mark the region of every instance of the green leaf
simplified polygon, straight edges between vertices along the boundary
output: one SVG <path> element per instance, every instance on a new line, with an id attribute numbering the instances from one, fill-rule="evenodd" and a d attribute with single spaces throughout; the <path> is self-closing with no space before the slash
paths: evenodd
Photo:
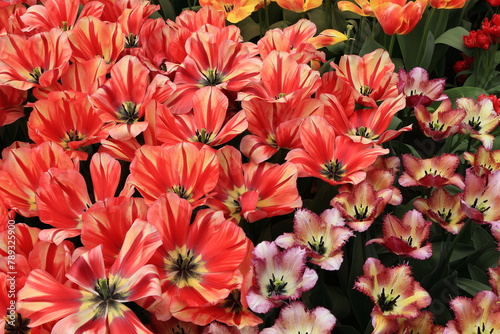
<path id="1" fill-rule="evenodd" d="M 475 253 L 473 257 L 471 255 L 471 260 L 468 261 L 469 263 L 473 263 L 480 268 L 484 269 L 496 266 L 498 263 L 499 257 L 499 253 L 496 248 L 497 247 L 491 247 L 493 248 L 479 250 Z"/>
<path id="2" fill-rule="evenodd" d="M 436 44 L 444 44 L 452 47 L 459 50 L 468 56 L 472 56 L 472 50 L 466 47 L 463 42 L 463 36 L 469 34 L 469 31 L 464 28 L 459 26 L 448 30 L 438 37 L 435 41 Z"/>
<path id="3" fill-rule="evenodd" d="M 476 294 L 481 291 L 490 290 L 491 292 L 491 288 L 490 286 L 480 282 L 475 281 L 475 280 L 464 278 L 458 278 L 457 283 L 457 284 L 459 288 L 472 296 Z"/>
<path id="4" fill-rule="evenodd" d="M 429 30 L 427 37 L 425 46 L 424 53 L 420 62 L 419 66 L 423 68 L 429 68 L 432 58 L 434 52 L 435 42 L 433 34 Z"/>
<path id="5" fill-rule="evenodd" d="M 500 85 L 497 85 L 488 89 L 487 94 L 496 94 L 500 93 Z"/>
<path id="6" fill-rule="evenodd" d="M 250 17 L 248 17 L 243 20 L 237 23 L 236 25 L 240 30 L 244 41 L 249 41 L 253 38 L 260 35 L 260 26 Z"/>
<path id="7" fill-rule="evenodd" d="M 486 271 L 476 266 L 471 263 L 469 263 L 468 266 L 469 273 L 471 277 L 472 280 L 479 282 L 485 282 L 485 284 L 487 284 L 489 279 L 489 277 L 486 273 Z"/>
<path id="8" fill-rule="evenodd" d="M 359 55 L 362 56 L 371 52 L 375 50 L 380 48 L 384 49 L 384 47 L 373 39 L 374 38 L 366 38 L 365 42 L 364 43 L 359 52 Z"/>
<path id="9" fill-rule="evenodd" d="M 346 296 L 345 291 L 336 286 L 327 286 L 326 291 L 327 295 L 327 299 L 331 301 L 332 306 L 330 309 L 337 319 L 341 319 L 345 318 L 350 314 L 349 301 Z"/>
<path id="10" fill-rule="evenodd" d="M 317 33 L 329 28 L 329 26 L 327 20 L 327 16 L 323 8 L 319 7 L 314 9 L 307 12 L 307 15 L 310 21 L 311 21 L 316 25 L 317 29 Z"/>
<path id="11" fill-rule="evenodd" d="M 457 278 L 457 273 L 455 272 L 450 275 L 438 280 L 433 281 L 431 287 L 427 290 L 432 298 L 432 302 L 429 308 L 434 314 L 436 323 L 445 323 L 452 318 L 449 309 L 449 301 L 458 295 Z"/>
<path id="12" fill-rule="evenodd" d="M 484 89 L 476 87 L 465 86 L 463 87 L 458 87 L 449 89 L 444 91 L 444 92 L 452 102 L 454 104 L 456 99 L 458 98 L 465 97 L 469 97 L 475 99 L 480 95 L 482 94 L 486 94 L 486 91 Z"/>
<path id="13" fill-rule="evenodd" d="M 491 234 L 484 229 L 480 227 L 475 229 L 472 241 L 476 249 L 479 249 L 489 247 L 496 247 L 496 243 Z"/>
<path id="14" fill-rule="evenodd" d="M 350 263 L 349 284 L 350 288 L 346 291 L 351 305 L 352 310 L 361 328 L 366 327 L 369 323 L 371 318 L 369 315 L 373 308 L 373 304 L 369 298 L 369 297 L 358 291 L 352 288 L 357 278 L 363 274 L 363 270 L 362 268 L 366 260 L 365 251 L 365 246 L 366 240 L 363 234 L 358 234 L 354 240 L 348 244 L 350 247 L 346 254 L 351 254 Z"/>
<path id="15" fill-rule="evenodd" d="M 170 0 L 159 0 L 158 2 L 160 6 L 161 10 L 163 14 L 162 16 L 165 20 L 168 19 L 175 20 L 176 15 L 175 12 L 175 11 Z"/>
<path id="16" fill-rule="evenodd" d="M 467 257 L 471 255 L 476 251 L 474 247 L 473 246 L 460 243 L 457 243 L 450 258 L 450 262 L 453 262 Z"/>

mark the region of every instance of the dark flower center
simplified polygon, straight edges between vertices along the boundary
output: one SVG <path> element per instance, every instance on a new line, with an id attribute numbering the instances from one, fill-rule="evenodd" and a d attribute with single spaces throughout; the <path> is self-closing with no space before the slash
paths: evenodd
<path id="1" fill-rule="evenodd" d="M 312 242 L 308 241 L 308 244 L 311 249 L 320 255 L 324 255 L 326 253 L 326 249 L 323 236 L 320 237 L 319 242 L 313 235 L 312 238 Z"/>
<path id="2" fill-rule="evenodd" d="M 370 87 L 366 85 L 365 85 L 360 88 L 360 93 L 365 96 L 369 96 L 373 91 L 373 88 Z"/>
<path id="3" fill-rule="evenodd" d="M 28 74 L 33 78 L 33 82 L 37 84 L 39 83 L 39 80 L 43 72 L 43 69 L 41 67 L 37 67 L 33 69 L 31 73 Z"/>
<path id="4" fill-rule="evenodd" d="M 201 274 L 200 270 L 202 266 L 198 256 L 196 258 L 194 251 L 190 250 L 177 250 L 177 258 L 170 258 L 166 260 L 169 262 L 166 267 L 166 270 L 173 273 L 173 282 L 177 284 L 185 284 L 190 285 L 191 279 L 200 280 Z"/>
<path id="5" fill-rule="evenodd" d="M 204 72 L 203 74 L 204 78 L 200 81 L 200 84 L 204 86 L 216 86 L 222 83 L 223 81 L 224 75 L 223 77 L 222 73 L 218 72 L 217 69 L 208 69 L 205 74 Z"/>
<path id="6" fill-rule="evenodd" d="M 354 206 L 354 209 L 355 213 L 354 218 L 361 221 L 367 218 L 368 216 L 369 207 L 367 206 L 363 206 L 362 204 L 358 206 Z"/>
<path id="7" fill-rule="evenodd" d="M 445 124 L 442 124 L 437 121 L 436 122 L 432 121 L 428 124 L 428 125 L 431 130 L 436 131 L 442 131 L 444 128 Z"/>
<path id="8" fill-rule="evenodd" d="M 272 274 L 272 278 L 269 279 L 269 283 L 270 284 L 266 285 L 266 290 L 268 294 L 268 297 L 274 296 L 272 295 L 278 296 L 282 295 L 286 293 L 286 287 L 288 283 L 284 281 L 284 277 L 282 274 L 281 278 L 277 279 L 274 274 Z"/>
<path id="9" fill-rule="evenodd" d="M 478 202 L 478 198 L 476 198 L 471 206 L 471 207 L 477 210 L 482 213 L 490 209 L 491 206 L 486 206 L 488 202 L 487 198 L 479 203 Z"/>
<path id="10" fill-rule="evenodd" d="M 15 314 L 15 319 L 11 319 L 14 317 L 9 316 L 5 317 L 5 334 L 18 334 L 31 333 L 31 328 L 28 327 L 29 323 L 30 323 L 30 319 L 25 319 L 18 313 Z"/>
<path id="11" fill-rule="evenodd" d="M 451 220 L 452 213 L 450 208 L 447 212 L 445 208 L 443 208 L 443 211 L 437 210 L 437 213 L 440 218 L 447 223 L 449 223 Z"/>
<path id="12" fill-rule="evenodd" d="M 320 172 L 323 176 L 330 180 L 339 181 L 345 176 L 346 171 L 344 167 L 341 162 L 339 162 L 337 158 L 334 162 L 332 159 L 332 161 L 325 163 L 324 167 Z"/>
<path id="13" fill-rule="evenodd" d="M 132 33 L 129 33 L 127 37 L 126 35 L 125 42 L 125 48 L 131 48 L 138 47 L 139 37 L 136 35 Z"/>
<path id="14" fill-rule="evenodd" d="M 494 329 L 492 328 L 486 328 L 484 321 L 481 325 L 482 326 L 477 326 L 477 334 L 492 334 L 494 333 Z"/>
<path id="15" fill-rule="evenodd" d="M 118 112 L 118 118 L 122 123 L 131 124 L 135 123 L 138 120 L 139 116 L 139 112 L 138 107 L 135 103 L 131 101 L 126 101 L 128 102 L 123 102 L 121 107 L 119 107 Z"/>
<path id="16" fill-rule="evenodd" d="M 473 117 L 471 119 L 468 123 L 474 131 L 480 131 L 481 129 L 481 120 L 479 116 L 477 119 L 477 121 L 475 117 Z"/>
<path id="17" fill-rule="evenodd" d="M 382 312 L 385 312 L 392 311 L 396 305 L 400 295 L 398 295 L 395 297 L 392 296 L 393 291 L 391 288 L 390 294 L 386 295 L 385 292 L 385 288 L 383 288 L 381 293 L 377 297 L 377 304 L 380 308 Z"/>
<path id="18" fill-rule="evenodd" d="M 196 135 L 195 139 L 196 141 L 204 144 L 208 144 L 211 141 L 212 133 L 207 131 L 206 129 L 202 129 L 200 130 L 196 130 Z"/>
<path id="19" fill-rule="evenodd" d="M 232 292 L 220 303 L 221 307 L 227 310 L 227 312 L 231 313 L 238 314 L 243 310 L 243 307 L 240 301 L 241 294 L 240 290 L 232 290 Z"/>
<path id="20" fill-rule="evenodd" d="M 188 200 L 191 198 L 191 194 L 189 194 L 187 190 L 181 185 L 178 185 L 174 186 L 170 189 L 167 190 L 170 191 L 176 194 L 181 198 Z"/>

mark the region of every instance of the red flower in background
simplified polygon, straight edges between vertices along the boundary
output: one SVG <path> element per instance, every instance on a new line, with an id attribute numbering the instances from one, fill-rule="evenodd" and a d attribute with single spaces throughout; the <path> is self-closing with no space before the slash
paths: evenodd
<path id="1" fill-rule="evenodd" d="M 462 53 L 460 53 L 463 59 L 464 60 L 457 61 L 453 66 L 453 71 L 457 74 L 466 71 L 470 69 L 474 61 L 474 57 L 470 57 Z M 468 74 L 461 74 L 456 77 L 457 84 L 458 83 L 464 83 L 468 76 Z"/>
<path id="2" fill-rule="evenodd" d="M 491 6 L 495 7 L 500 6 L 500 0 L 486 0 L 490 6 Z"/>
<path id="3" fill-rule="evenodd" d="M 498 14 L 494 14 L 490 21 L 487 17 L 483 22 L 481 28 L 484 33 L 485 33 L 491 38 L 492 42 L 497 42 L 500 38 L 500 15 Z"/>
<path id="4" fill-rule="evenodd" d="M 478 96 L 477 100 L 478 102 L 484 99 L 488 99 L 492 101 L 494 109 L 496 112 L 496 113 L 500 115 L 500 100 L 497 96 L 492 94 L 488 95 L 484 94 L 482 94 Z"/>
<path id="5" fill-rule="evenodd" d="M 488 50 L 491 44 L 491 40 L 488 34 L 481 30 L 476 30 L 478 31 L 471 30 L 468 35 L 464 35 L 463 38 L 464 45 L 468 48 L 481 48 L 487 50 Z"/>

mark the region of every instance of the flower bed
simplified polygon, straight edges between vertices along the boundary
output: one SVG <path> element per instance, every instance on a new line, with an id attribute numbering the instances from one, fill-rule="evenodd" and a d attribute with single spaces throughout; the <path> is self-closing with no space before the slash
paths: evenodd
<path id="1" fill-rule="evenodd" d="M 0 2 L 0 132 L 2 155 L 0 167 L 0 309 L 5 311 L 0 327 L 5 333 L 375 333 L 500 333 L 499 260 L 500 224 L 500 124 L 499 77 L 500 3 L 492 0 L 342 1 L 297 0 L 103 1 L 74 0 L 12 1 Z"/>

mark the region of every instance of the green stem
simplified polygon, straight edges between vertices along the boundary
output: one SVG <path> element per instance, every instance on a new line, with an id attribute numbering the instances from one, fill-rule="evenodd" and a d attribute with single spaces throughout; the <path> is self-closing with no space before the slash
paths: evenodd
<path id="1" fill-rule="evenodd" d="M 262 11 L 260 10 L 258 11 L 259 21 L 259 34 L 260 36 L 258 37 L 262 38 L 263 37 L 265 32 L 264 33 L 264 29 L 262 25 L 263 18 L 262 15 Z"/>
<path id="2" fill-rule="evenodd" d="M 327 21 L 328 27 L 333 26 L 332 17 L 332 11 L 331 0 L 325 0 L 325 9 L 327 16 Z"/>
<path id="3" fill-rule="evenodd" d="M 416 66 L 420 66 L 423 56 L 426 44 L 427 44 L 427 37 L 430 29 L 430 25 L 433 17 L 436 10 L 436 8 L 432 7 L 425 23 L 425 24 L 422 36 L 417 54 L 416 62 Z"/>
<path id="4" fill-rule="evenodd" d="M 440 10 L 438 19 L 436 27 L 435 36 L 433 37 L 438 37 L 446 30 L 446 22 L 444 23 L 445 25 L 444 27 L 442 27 L 445 14 L 445 10 Z"/>
<path id="5" fill-rule="evenodd" d="M 269 13 L 268 4 L 268 0 L 264 0 L 264 6 L 265 24 L 265 30 L 267 33 L 267 29 L 268 31 L 270 25 L 269 22 Z"/>
<path id="6" fill-rule="evenodd" d="M 470 149 L 472 142 L 472 137 L 469 135 L 467 146 L 467 147 L 466 151 L 469 152 L 470 150 Z"/>
<path id="7" fill-rule="evenodd" d="M 396 38 L 396 36 L 394 33 L 391 37 L 389 46 L 389 50 L 388 51 L 390 56 L 392 57 L 393 50 Z"/>
<path id="8" fill-rule="evenodd" d="M 186 1 L 188 2 L 189 11 L 190 10 L 192 10 L 192 5 L 191 0 Z"/>

